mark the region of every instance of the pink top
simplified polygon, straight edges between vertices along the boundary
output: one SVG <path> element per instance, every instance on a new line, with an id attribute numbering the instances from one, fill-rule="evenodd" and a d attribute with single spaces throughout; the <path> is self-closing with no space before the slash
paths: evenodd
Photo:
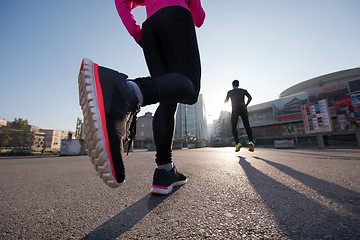
<path id="1" fill-rule="evenodd" d="M 115 0 L 115 4 L 120 17 L 123 23 L 130 34 L 134 38 L 136 42 L 139 42 L 141 38 L 141 28 L 136 22 L 131 12 L 134 9 L 141 6 L 146 6 L 147 19 L 159 10 L 165 7 L 172 6 L 179 6 L 183 7 L 187 9 L 191 12 L 196 27 L 201 27 L 204 21 L 205 17 L 205 13 L 202 8 L 200 0 Z"/>

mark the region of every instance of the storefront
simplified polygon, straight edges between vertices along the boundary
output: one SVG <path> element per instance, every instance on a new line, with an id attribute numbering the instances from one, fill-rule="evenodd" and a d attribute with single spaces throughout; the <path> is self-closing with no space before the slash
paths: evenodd
<path id="1" fill-rule="evenodd" d="M 360 68 L 356 68 L 326 75 L 306 81 L 288 89 L 283 92 L 282 97 L 273 101 L 249 107 L 249 117 L 254 136 L 258 144 L 272 144 L 274 140 L 291 138 L 300 144 L 312 144 L 316 140 L 316 136 L 320 133 L 324 136 L 328 143 L 339 144 L 356 144 L 356 134 L 360 127 Z M 239 128 L 242 132 L 243 126 L 240 120 Z M 285 92 L 292 93 L 292 95 L 283 94 Z"/>

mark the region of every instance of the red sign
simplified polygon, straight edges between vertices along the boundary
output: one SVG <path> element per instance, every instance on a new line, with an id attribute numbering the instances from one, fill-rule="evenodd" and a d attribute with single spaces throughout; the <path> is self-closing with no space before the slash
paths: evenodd
<path id="1" fill-rule="evenodd" d="M 312 90 L 310 90 L 306 93 L 308 93 L 308 96 L 310 96 L 323 93 L 328 92 L 334 91 L 339 89 L 348 88 L 348 84 L 346 83 L 341 83 L 337 84 L 325 87 Z"/>
<path id="2" fill-rule="evenodd" d="M 289 114 L 285 115 L 281 115 L 277 117 L 277 121 L 280 122 L 294 121 L 298 120 L 302 120 L 302 113 L 300 112 L 298 113 Z"/>

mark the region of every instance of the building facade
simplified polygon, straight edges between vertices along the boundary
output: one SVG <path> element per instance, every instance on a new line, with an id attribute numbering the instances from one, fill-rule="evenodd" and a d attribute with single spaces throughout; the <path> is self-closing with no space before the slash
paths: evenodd
<path id="1" fill-rule="evenodd" d="M 61 140 L 64 139 L 68 140 L 73 139 L 74 134 L 70 132 L 57 130 L 49 129 L 40 129 L 40 132 L 45 134 L 45 145 L 46 151 L 48 151 L 59 152 L 61 147 Z"/>
<path id="2" fill-rule="evenodd" d="M 355 68 L 328 74 L 305 81 L 295 85 L 283 91 L 280 95 L 278 99 L 248 107 L 249 119 L 255 140 L 257 144 L 274 144 L 274 140 L 289 139 L 293 139 L 295 143 L 304 144 L 312 144 L 317 141 L 319 134 L 332 144 L 353 144 L 360 141 L 360 68 Z M 232 146 L 229 143 L 230 112 L 222 112 L 217 122 L 212 124 L 213 133 L 215 134 L 211 145 L 217 145 L 221 146 L 225 145 Z M 242 121 L 239 121 L 237 126 L 241 142 L 246 145 L 248 139 Z"/>
<path id="3" fill-rule="evenodd" d="M 153 117 L 151 112 L 148 112 L 143 116 L 138 117 L 137 123 L 136 134 L 134 143 L 134 147 L 137 148 L 147 148 L 149 144 L 153 144 L 153 129 L 152 127 Z"/>
<path id="4" fill-rule="evenodd" d="M 200 94 L 197 103 L 191 105 L 183 104 L 179 104 L 176 114 L 176 124 L 175 128 L 174 141 L 184 142 L 185 143 L 189 142 L 206 144 L 208 140 L 207 123 L 206 111 L 203 96 L 204 95 Z"/>
<path id="5" fill-rule="evenodd" d="M 355 68 L 325 75 L 302 82 L 287 89 L 281 93 L 279 99 L 248 107 L 250 123 L 257 143 L 270 144 L 277 139 L 287 139 L 291 138 L 300 143 L 310 143 L 316 139 L 316 135 L 320 133 L 335 142 L 340 141 L 345 142 L 349 141 L 356 142 L 356 130 L 360 125 L 360 68 Z M 324 102 L 324 114 L 320 115 L 320 110 L 312 113 L 308 110 L 312 107 L 320 109 L 319 102 Z M 243 130 L 243 126 L 241 121 L 239 121 L 238 129 Z M 324 128 L 325 123 L 323 119 L 327 119 L 328 128 Z"/>
<path id="6" fill-rule="evenodd" d="M 208 138 L 208 134 L 206 113 L 204 101 L 202 96 L 200 93 L 199 98 L 197 103 L 193 105 L 179 104 L 177 109 L 176 116 L 176 120 L 174 138 L 174 148 L 182 148 L 183 144 L 186 144 L 186 141 L 190 143 L 197 143 L 197 146 L 204 146 L 207 142 Z M 143 116 L 138 117 L 137 124 L 136 134 L 134 144 L 134 148 L 153 148 L 153 129 L 152 127 L 153 117 L 151 112 L 148 112 Z"/>

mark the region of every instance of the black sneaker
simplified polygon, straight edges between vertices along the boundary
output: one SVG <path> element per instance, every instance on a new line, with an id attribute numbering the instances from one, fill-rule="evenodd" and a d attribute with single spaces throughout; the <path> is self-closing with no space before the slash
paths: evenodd
<path id="1" fill-rule="evenodd" d="M 183 185 L 187 182 L 187 180 L 186 176 L 181 173 L 177 171 L 176 167 L 174 165 L 173 170 L 169 171 L 168 171 L 164 169 L 155 169 L 153 180 L 153 184 L 150 191 L 151 193 L 156 194 L 165 195 L 170 193 L 173 189 L 173 187 Z"/>
<path id="2" fill-rule="evenodd" d="M 248 146 L 249 146 L 248 150 L 251 152 L 255 152 L 254 151 L 255 144 L 251 141 L 250 141 Z"/>
<path id="3" fill-rule="evenodd" d="M 125 82 L 128 76 L 110 69 L 99 66 L 90 60 L 85 58 L 82 62 L 78 78 L 79 90 L 79 99 L 84 117 L 84 132 L 87 151 L 96 171 L 106 184 L 111 187 L 118 187 L 125 179 L 125 173 L 123 161 L 124 157 L 124 152 L 123 145 L 131 139 L 135 135 L 136 115 L 140 108 L 137 98 Z"/>

